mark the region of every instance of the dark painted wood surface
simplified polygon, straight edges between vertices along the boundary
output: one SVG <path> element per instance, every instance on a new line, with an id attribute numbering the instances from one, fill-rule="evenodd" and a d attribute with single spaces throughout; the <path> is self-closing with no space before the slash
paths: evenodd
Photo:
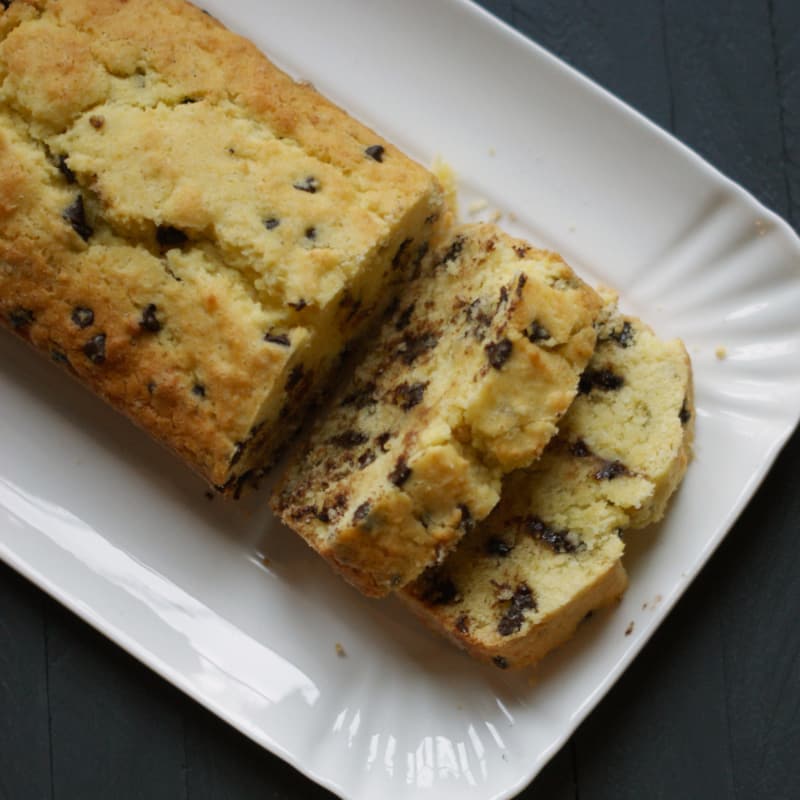
<path id="1" fill-rule="evenodd" d="M 795 435 L 755 498 L 715 557 L 626 675 L 521 798 L 619 800 L 646 798 L 796 798 L 800 796 L 800 498 L 795 486 L 800 470 L 800 436 Z M 9 570 L 0 566 L 0 800 L 96 800 L 322 798 L 329 795 L 195 705 Z M 618 95 L 691 146 L 795 226 L 800 225 L 800 0 L 484 0 L 483 5 Z"/>

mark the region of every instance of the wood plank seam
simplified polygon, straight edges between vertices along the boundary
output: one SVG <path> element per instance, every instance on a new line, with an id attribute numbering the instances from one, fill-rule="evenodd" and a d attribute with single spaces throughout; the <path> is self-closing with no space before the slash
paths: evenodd
<path id="1" fill-rule="evenodd" d="M 661 0 L 661 39 L 665 68 L 665 74 L 668 92 L 668 98 L 669 128 L 670 132 L 675 133 L 675 126 L 676 122 L 675 111 L 675 100 L 673 82 L 672 66 L 669 55 L 668 40 L 668 31 L 667 0 Z"/>
<path id="2" fill-rule="evenodd" d="M 50 649 L 49 645 L 50 623 L 50 603 L 53 601 L 47 600 L 43 601 L 43 624 L 44 646 L 45 674 L 45 690 L 47 705 L 48 743 L 49 774 L 50 784 L 50 796 L 51 800 L 55 800 L 55 784 L 54 769 L 53 736 L 52 703 L 50 689 Z"/>
<path id="3" fill-rule="evenodd" d="M 773 53 L 773 62 L 775 75 L 779 125 L 782 153 L 781 153 L 786 201 L 786 214 L 791 224 L 796 228 L 794 212 L 792 185 L 789 170 L 789 156 L 786 137 L 785 114 L 785 94 L 782 67 L 782 61 L 778 41 L 775 18 L 775 5 L 774 0 L 767 0 L 771 44 Z"/>

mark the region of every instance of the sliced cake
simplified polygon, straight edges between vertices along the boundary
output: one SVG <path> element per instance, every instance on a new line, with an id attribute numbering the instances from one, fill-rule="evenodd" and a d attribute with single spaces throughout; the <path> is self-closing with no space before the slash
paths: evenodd
<path id="1" fill-rule="evenodd" d="M 542 452 L 577 392 L 578 380 L 592 352 L 596 337 L 594 325 L 602 305 L 596 293 L 584 284 L 558 255 L 536 249 L 488 224 L 463 227 L 423 261 L 379 333 L 291 463 L 274 496 L 274 508 L 284 522 L 299 533 L 361 591 L 378 597 L 413 580 L 429 565 L 439 562 L 461 537 L 489 513 L 498 500 L 502 475 L 532 462 Z"/>
<path id="2" fill-rule="evenodd" d="M 429 569 L 401 595 L 424 622 L 476 656 L 505 668 L 532 664 L 572 635 L 581 620 L 592 611 L 615 601 L 626 588 L 626 575 L 622 565 L 623 531 L 652 523 L 663 516 L 668 499 L 682 479 L 689 460 L 694 427 L 690 361 L 681 341 L 662 342 L 640 320 L 616 315 L 611 304 L 601 328 L 596 352 L 580 380 L 580 393 L 560 426 L 560 431 L 538 462 L 509 476 L 503 486 L 502 500 L 490 516 L 467 535 L 444 563 Z"/>

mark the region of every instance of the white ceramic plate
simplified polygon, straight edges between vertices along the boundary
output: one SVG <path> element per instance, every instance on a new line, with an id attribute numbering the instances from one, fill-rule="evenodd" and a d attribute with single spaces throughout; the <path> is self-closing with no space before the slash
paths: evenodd
<path id="1" fill-rule="evenodd" d="M 785 224 L 675 141 L 552 57 L 463 0 L 384 2 L 308 0 L 205 0 L 210 11 L 254 40 L 292 73 L 311 80 L 323 91 L 424 162 L 443 152 L 460 174 L 467 203 L 477 195 L 518 218 L 511 228 L 560 251 L 586 276 L 621 289 L 625 307 L 647 318 L 662 336 L 684 336 L 695 359 L 698 409 L 697 457 L 663 527 L 635 539 L 628 562 L 632 581 L 623 606 L 586 624 L 575 641 L 548 659 L 532 678 L 478 665 L 421 629 L 393 602 L 367 601 L 340 582 L 300 541 L 272 523 L 259 496 L 238 507 L 204 499 L 204 487 L 160 448 L 9 335 L 0 339 L 0 556 L 149 666 L 255 740 L 343 797 L 499 798 L 511 796 L 525 786 L 617 679 L 713 551 L 764 476 L 800 416 L 800 243 Z M 725 361 L 714 357 L 719 346 L 728 348 Z"/>

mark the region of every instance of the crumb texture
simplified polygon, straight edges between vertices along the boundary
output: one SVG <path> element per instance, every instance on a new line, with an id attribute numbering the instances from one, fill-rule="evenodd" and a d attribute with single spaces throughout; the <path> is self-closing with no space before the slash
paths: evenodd
<path id="1" fill-rule="evenodd" d="M 214 485 L 231 487 L 244 475 L 268 462 L 349 342 L 361 334 L 404 278 L 411 254 L 428 240 L 441 212 L 441 192 L 433 176 L 315 92 L 279 71 L 253 46 L 187 3 L 176 0 L 17 0 L 0 8 L 0 319 L 174 450 Z"/>
<path id="2" fill-rule="evenodd" d="M 626 588 L 621 532 L 653 523 L 663 516 L 668 499 L 684 475 L 690 456 L 694 418 L 689 357 L 680 341 L 661 342 L 640 320 L 617 315 L 613 298 L 608 296 L 595 353 L 581 378 L 579 394 L 541 459 L 528 469 L 516 471 L 504 482 L 501 501 L 488 519 L 476 527 L 441 565 L 429 569 L 401 594 L 423 621 L 478 657 L 508 667 L 530 665 L 571 636 L 585 615 L 614 602 Z"/>
<path id="3" fill-rule="evenodd" d="M 414 250 L 411 281 L 389 313 L 380 332 L 289 467 L 273 499 L 276 512 L 362 591 L 379 596 L 407 583 L 429 565 L 438 561 L 497 504 L 502 475 L 537 458 L 556 431 L 556 424 L 577 393 L 579 376 L 593 351 L 600 300 L 558 256 L 509 237 L 490 224 L 457 228 L 447 242 L 430 252 Z"/>

